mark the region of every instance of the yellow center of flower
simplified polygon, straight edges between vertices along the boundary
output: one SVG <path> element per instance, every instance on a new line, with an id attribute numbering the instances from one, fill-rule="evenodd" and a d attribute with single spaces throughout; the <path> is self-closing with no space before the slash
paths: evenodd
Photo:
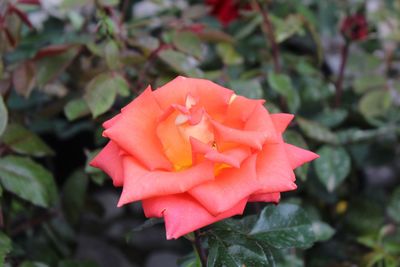
<path id="1" fill-rule="evenodd" d="M 177 110 L 176 109 L 168 118 L 161 122 L 158 127 L 157 132 L 164 149 L 164 152 L 167 157 L 173 164 L 175 171 L 180 171 L 188 168 L 193 165 L 192 158 L 192 151 L 190 141 L 191 137 L 196 139 L 206 144 L 215 144 L 214 139 L 214 134 L 211 125 L 207 116 L 203 114 L 198 122 L 194 124 L 190 121 L 191 117 L 191 114 L 185 114 Z M 188 110 L 190 111 L 192 107 L 196 105 L 196 100 L 188 94 L 185 105 Z"/>

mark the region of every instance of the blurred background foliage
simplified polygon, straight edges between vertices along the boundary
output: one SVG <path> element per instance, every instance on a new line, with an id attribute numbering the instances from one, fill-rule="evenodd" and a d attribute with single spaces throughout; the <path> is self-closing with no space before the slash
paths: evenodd
<path id="1" fill-rule="evenodd" d="M 289 112 L 297 115 L 285 135 L 285 141 L 316 151 L 322 158 L 296 170 L 298 190 L 283 195 L 283 202 L 297 204 L 307 211 L 317 243 L 306 249 L 292 249 L 276 252 L 270 266 L 313 267 L 328 266 L 400 266 L 400 144 L 400 2 L 396 0 L 297 0 L 266 1 L 124 0 L 2 0 L 0 7 L 0 266 L 56 266 L 60 267 L 79 266 L 176 266 L 178 258 L 181 266 L 198 266 L 192 255 L 181 258 L 191 251 L 190 241 L 183 239 L 166 242 L 163 227 L 155 221 L 147 222 L 139 232 L 134 229 L 145 221 L 139 203 L 116 209 L 119 191 L 101 171 L 90 167 L 86 163 L 106 141 L 101 135 L 101 123 L 134 98 L 149 84 L 156 88 L 178 75 L 208 78 L 251 98 L 265 98 L 270 113 Z M 218 246 L 218 238 L 210 238 L 210 247 Z M 219 223 L 215 229 L 216 236 L 225 229 Z M 249 214 L 262 206 L 248 206 Z M 210 251 L 210 256 L 217 260 L 218 251 Z M 240 221 L 245 228 L 249 221 Z"/>

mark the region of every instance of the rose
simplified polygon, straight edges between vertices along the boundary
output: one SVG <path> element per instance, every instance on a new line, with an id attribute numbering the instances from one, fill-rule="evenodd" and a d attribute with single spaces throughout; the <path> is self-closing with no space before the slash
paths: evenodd
<path id="1" fill-rule="evenodd" d="M 238 3 L 235 3 L 234 0 L 206 0 L 206 3 L 212 7 L 211 12 L 214 16 L 216 16 L 221 23 L 225 26 L 226 26 L 231 22 L 236 19 L 239 15 L 239 7 Z"/>
<path id="2" fill-rule="evenodd" d="M 355 41 L 364 40 L 368 35 L 368 26 L 367 21 L 364 15 L 362 14 L 356 14 L 349 16 L 345 17 L 343 21 L 341 22 L 340 31 L 344 37 L 348 40 Z"/>
<path id="3" fill-rule="evenodd" d="M 146 217 L 164 217 L 166 228 L 167 239 L 176 238 L 217 221 L 242 213 L 247 202 L 254 201 L 279 202 L 281 192 L 292 190 L 296 187 L 293 169 L 318 157 L 316 154 L 286 143 L 282 140 L 282 133 L 293 118 L 292 114 L 269 114 L 263 105 L 264 100 L 255 100 L 236 95 L 232 91 L 207 80 L 179 77 L 154 91 L 149 87 L 117 115 L 104 123 L 104 136 L 111 139 L 101 152 L 92 160 L 91 165 L 103 169 L 113 180 L 114 186 L 124 186 L 118 206 L 141 200 Z"/>

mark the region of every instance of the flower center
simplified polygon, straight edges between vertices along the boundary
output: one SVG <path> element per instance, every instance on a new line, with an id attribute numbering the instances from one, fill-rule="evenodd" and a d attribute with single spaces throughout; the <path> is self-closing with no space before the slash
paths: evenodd
<path id="1" fill-rule="evenodd" d="M 188 168 L 193 165 L 192 158 L 193 158 L 190 140 L 191 137 L 196 139 L 206 144 L 215 145 L 213 129 L 207 115 L 203 110 L 195 107 L 197 101 L 189 95 L 186 100 L 185 107 L 178 108 L 158 125 L 157 133 L 162 144 L 165 154 L 174 166 L 175 171 L 180 171 Z"/>

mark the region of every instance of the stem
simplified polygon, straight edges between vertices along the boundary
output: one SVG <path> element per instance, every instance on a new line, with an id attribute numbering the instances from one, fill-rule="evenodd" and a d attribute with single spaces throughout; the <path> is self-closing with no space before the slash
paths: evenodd
<path id="1" fill-rule="evenodd" d="M 339 107 L 341 103 L 342 90 L 344 75 L 346 65 L 347 61 L 350 44 L 350 42 L 346 40 L 344 45 L 342 46 L 341 53 L 341 60 L 338 78 L 336 82 L 336 92 L 335 107 Z"/>
<path id="2" fill-rule="evenodd" d="M 195 239 L 193 243 L 196 250 L 199 256 L 199 257 L 202 267 L 206 267 L 207 265 L 207 256 L 205 251 L 201 244 L 201 234 L 199 230 L 195 230 L 197 231 L 194 231 Z"/>
<path id="3" fill-rule="evenodd" d="M 254 9 L 261 14 L 263 18 L 263 22 L 261 26 L 262 29 L 267 40 L 267 42 L 271 44 L 273 61 L 274 65 L 274 69 L 275 73 L 280 73 L 281 69 L 279 60 L 280 56 L 279 48 L 275 37 L 273 26 L 270 20 L 269 16 L 268 9 L 263 10 L 257 0 L 252 0 L 251 4 Z"/>

